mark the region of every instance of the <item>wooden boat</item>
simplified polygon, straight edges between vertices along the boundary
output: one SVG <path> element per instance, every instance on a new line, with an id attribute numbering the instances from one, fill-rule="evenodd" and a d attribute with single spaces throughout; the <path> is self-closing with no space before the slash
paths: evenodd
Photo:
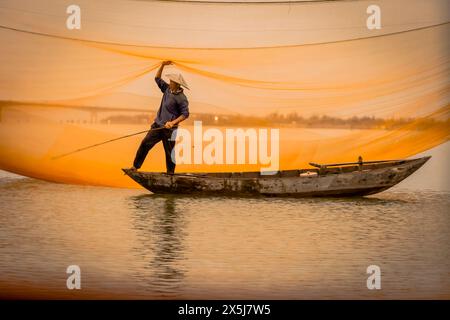
<path id="1" fill-rule="evenodd" d="M 170 175 L 158 172 L 143 172 L 127 169 L 122 169 L 125 173 L 142 186 L 153 193 L 225 195 L 232 195 L 236 196 L 251 195 L 281 196 L 298 197 L 337 196 L 361 196 L 373 194 L 383 191 L 397 184 L 412 174 L 432 157 L 424 157 L 410 160 L 392 160 L 363 162 L 361 158 L 357 162 L 330 164 L 320 164 L 310 163 L 314 168 L 310 169 L 290 170 L 279 171 L 272 175 L 263 175 L 259 172 L 209 173 L 185 173 Z"/>

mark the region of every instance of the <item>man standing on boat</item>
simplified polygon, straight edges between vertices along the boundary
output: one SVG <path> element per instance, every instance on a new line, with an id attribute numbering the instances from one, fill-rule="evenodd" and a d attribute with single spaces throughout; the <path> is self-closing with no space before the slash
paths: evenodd
<path id="1" fill-rule="evenodd" d="M 170 83 L 165 82 L 161 77 L 164 66 L 172 64 L 172 61 L 163 61 L 155 77 L 156 82 L 163 94 L 162 100 L 156 117 L 149 131 L 141 143 L 137 151 L 133 165 L 130 169 L 135 170 L 139 169 L 144 161 L 148 153 L 158 142 L 162 141 L 165 153 L 167 174 L 174 174 L 175 168 L 175 164 L 172 159 L 171 153 L 175 145 L 175 140 L 171 140 L 175 137 L 174 131 L 177 128 L 178 124 L 188 118 L 189 114 L 188 101 L 183 92 L 182 86 L 189 89 L 187 84 L 181 74 L 168 74 L 167 77 L 170 81 Z"/>

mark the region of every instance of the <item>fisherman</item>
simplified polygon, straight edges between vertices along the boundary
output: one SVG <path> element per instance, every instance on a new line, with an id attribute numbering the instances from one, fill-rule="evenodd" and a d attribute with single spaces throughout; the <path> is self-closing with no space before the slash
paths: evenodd
<path id="1" fill-rule="evenodd" d="M 156 117 L 149 131 L 141 143 L 137 151 L 133 165 L 130 169 L 135 170 L 139 169 L 142 165 L 148 153 L 158 142 L 162 141 L 165 153 L 167 174 L 174 174 L 175 168 L 175 164 L 172 158 L 171 154 L 175 144 L 176 129 L 179 123 L 188 118 L 189 114 L 188 101 L 183 92 L 183 87 L 189 89 L 187 84 L 181 74 L 168 74 L 167 77 L 170 81 L 170 83 L 165 82 L 161 77 L 164 66 L 172 64 L 172 61 L 163 61 L 155 77 L 156 82 L 163 94 L 162 100 Z"/>

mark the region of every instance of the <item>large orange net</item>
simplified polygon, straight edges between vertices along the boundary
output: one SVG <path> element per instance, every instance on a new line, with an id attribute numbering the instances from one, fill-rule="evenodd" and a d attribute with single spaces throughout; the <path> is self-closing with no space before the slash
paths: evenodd
<path id="1" fill-rule="evenodd" d="M 402 123 L 391 128 L 354 128 L 350 130 L 333 127 L 308 128 L 267 122 L 268 127 L 280 128 L 280 169 L 289 169 L 307 166 L 309 162 L 330 162 L 354 160 L 360 155 L 369 160 L 409 157 L 447 141 L 449 137 L 450 43 L 449 36 L 450 6 L 448 1 L 376 1 L 382 11 L 382 29 L 368 31 L 366 9 L 373 1 L 329 1 L 280 3 L 211 3 L 172 1 L 77 1 L 81 11 L 81 30 L 66 29 L 67 4 L 52 0 L 28 1 L 23 0 L 7 1 L 0 1 L 0 112 L 0 169 L 54 181 L 119 186 L 134 186 L 121 172 L 120 167 L 130 166 L 142 136 L 119 141 L 56 160 L 52 159 L 55 155 L 147 128 L 148 124 L 120 124 L 70 122 L 66 119 L 82 112 L 97 117 L 116 112 L 157 111 L 161 94 L 152 79 L 162 59 L 175 61 L 164 72 L 180 71 L 192 89 L 187 92 L 191 114 L 212 114 L 220 119 L 227 115 L 266 117 L 271 113 L 288 114 L 294 112 L 302 117 L 325 116 L 342 119 L 367 116 Z M 256 165 L 180 165 L 176 171 L 220 171 L 259 170 Z M 159 145 L 151 152 L 142 169 L 164 171 L 163 149 Z M 183 127 L 193 130 L 188 121 Z M 229 127 L 243 125 L 228 123 Z"/>

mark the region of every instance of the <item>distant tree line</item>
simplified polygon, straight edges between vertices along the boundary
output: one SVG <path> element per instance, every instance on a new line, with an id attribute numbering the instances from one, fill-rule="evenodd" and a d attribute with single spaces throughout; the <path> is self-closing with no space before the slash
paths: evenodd
<path id="1" fill-rule="evenodd" d="M 270 127 L 327 128 L 356 129 L 373 129 L 392 130 L 400 128 L 406 128 L 418 130 L 422 130 L 439 126 L 448 127 L 450 123 L 449 119 L 443 121 L 432 118 L 393 118 L 387 119 L 365 116 L 359 117 L 341 118 L 324 115 L 320 116 L 314 115 L 310 117 L 305 117 L 301 116 L 296 113 L 285 114 L 273 113 L 263 117 L 239 115 L 224 115 L 202 114 L 192 114 L 186 122 L 188 124 L 198 120 L 202 121 L 203 125 L 210 126 L 234 126 L 247 127 L 251 126 Z M 120 114 L 110 116 L 101 120 L 102 123 L 117 124 L 148 124 L 152 123 L 156 113 L 139 113 L 141 114 L 129 115 Z"/>

